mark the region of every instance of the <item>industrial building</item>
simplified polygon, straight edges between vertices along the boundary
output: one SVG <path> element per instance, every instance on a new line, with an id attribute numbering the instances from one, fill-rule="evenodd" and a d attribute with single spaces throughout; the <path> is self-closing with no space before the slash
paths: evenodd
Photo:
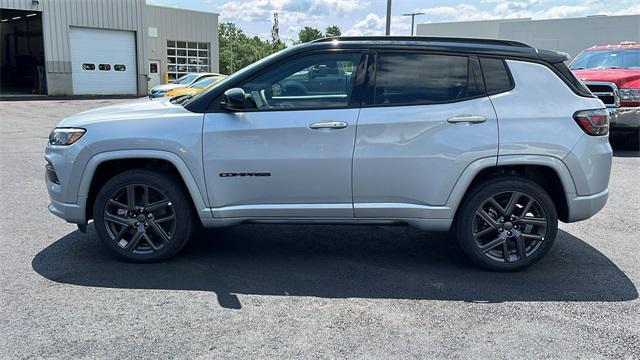
<path id="1" fill-rule="evenodd" d="M 146 95 L 149 88 L 168 79 L 174 79 L 188 72 L 218 72 L 218 14 L 149 5 L 143 0 L 0 0 L 0 95 L 35 93 L 54 95 Z"/>
<path id="2" fill-rule="evenodd" d="M 417 34 L 424 36 L 442 36 L 503 39 L 520 41 L 538 48 L 550 49 L 565 52 L 574 57 L 585 49 L 597 45 L 609 45 L 618 44 L 623 41 L 634 41 L 640 43 L 640 15 L 631 15 L 627 16 L 592 16 L 580 18 L 575 18 L 540 20 L 534 20 L 527 18 L 515 19 L 457 22 L 433 23 L 417 24 Z"/>

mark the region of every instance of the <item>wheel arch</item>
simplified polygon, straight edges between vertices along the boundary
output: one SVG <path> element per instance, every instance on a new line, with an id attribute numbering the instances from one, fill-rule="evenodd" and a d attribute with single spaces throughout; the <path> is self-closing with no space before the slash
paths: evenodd
<path id="1" fill-rule="evenodd" d="M 519 156 L 502 156 L 498 158 L 482 159 L 471 164 L 465 171 L 456 184 L 447 203 L 452 212 L 453 218 L 457 217 L 458 211 L 465 197 L 472 192 L 474 188 L 486 180 L 496 176 L 516 176 L 530 180 L 537 184 L 545 190 L 553 200 L 557 210 L 559 219 L 564 222 L 569 221 L 569 197 L 575 193 L 575 185 L 568 169 L 562 161 L 550 156 L 517 155 Z"/>
<path id="2" fill-rule="evenodd" d="M 89 160 L 83 174 L 78 193 L 79 193 L 78 201 L 79 205 L 84 207 L 86 220 L 91 219 L 93 215 L 93 205 L 97 194 L 102 185 L 112 177 L 127 170 L 143 168 L 168 172 L 176 176 L 182 183 L 190 196 L 194 209 L 201 220 L 210 219 L 211 215 L 205 200 L 206 197 L 198 186 L 192 174 L 183 160 L 174 153 L 156 150 L 123 150 L 97 154 Z"/>

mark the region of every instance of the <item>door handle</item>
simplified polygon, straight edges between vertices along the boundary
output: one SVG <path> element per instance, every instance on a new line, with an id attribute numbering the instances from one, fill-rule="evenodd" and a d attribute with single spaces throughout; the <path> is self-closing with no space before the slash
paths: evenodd
<path id="1" fill-rule="evenodd" d="M 452 123 L 481 123 L 486 121 L 486 119 L 484 116 L 464 115 L 460 115 L 452 117 L 451 117 L 447 119 L 447 122 Z"/>
<path id="2" fill-rule="evenodd" d="M 322 122 L 319 122 L 309 125 L 309 128 L 314 130 L 319 129 L 342 129 L 347 127 L 348 123 L 340 121 L 326 121 Z"/>

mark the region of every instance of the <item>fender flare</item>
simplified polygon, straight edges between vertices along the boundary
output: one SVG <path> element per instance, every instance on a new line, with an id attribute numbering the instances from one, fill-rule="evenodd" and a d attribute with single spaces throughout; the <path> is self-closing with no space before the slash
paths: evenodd
<path id="1" fill-rule="evenodd" d="M 455 217 L 456 212 L 469 188 L 476 177 L 481 171 L 490 168 L 497 168 L 502 166 L 531 165 L 543 166 L 551 169 L 556 172 L 562 184 L 566 199 L 577 192 L 574 181 L 568 168 L 563 161 L 553 156 L 537 155 L 524 155 L 504 155 L 479 159 L 468 165 L 458 179 L 447 201 L 446 206 L 449 209 L 451 218 Z"/>
<path id="2" fill-rule="evenodd" d="M 184 183 L 201 220 L 206 220 L 211 218 L 211 213 L 207 205 L 206 198 L 202 193 L 197 184 L 191 172 L 184 161 L 177 155 L 171 152 L 159 150 L 117 150 L 99 153 L 90 158 L 86 165 L 82 175 L 80 185 L 78 189 L 78 205 L 82 208 L 86 208 L 89 193 L 97 168 L 105 162 L 114 160 L 138 158 L 164 160 L 169 162 L 176 168 Z"/>

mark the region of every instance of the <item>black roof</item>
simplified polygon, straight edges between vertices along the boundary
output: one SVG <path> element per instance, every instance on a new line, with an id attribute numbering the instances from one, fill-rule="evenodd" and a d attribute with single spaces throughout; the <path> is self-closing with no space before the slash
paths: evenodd
<path id="1" fill-rule="evenodd" d="M 333 37 L 318 39 L 302 45 L 304 47 L 363 47 L 383 48 L 404 47 L 419 47 L 424 49 L 493 55 L 521 58 L 527 58 L 555 63 L 566 61 L 568 58 L 566 54 L 554 51 L 537 49 L 526 44 L 511 40 L 468 38 L 409 36 L 358 36 L 356 37 Z"/>

